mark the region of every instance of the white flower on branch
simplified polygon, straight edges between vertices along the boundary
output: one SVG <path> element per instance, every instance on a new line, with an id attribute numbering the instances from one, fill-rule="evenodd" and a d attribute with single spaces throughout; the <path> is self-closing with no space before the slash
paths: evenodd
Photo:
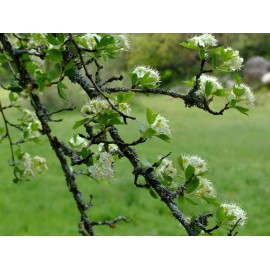
<path id="1" fill-rule="evenodd" d="M 114 159 L 112 155 L 106 152 L 102 152 L 99 156 L 99 162 L 92 165 L 88 167 L 88 171 L 93 179 L 99 180 L 103 179 L 104 180 L 108 180 L 114 177 L 114 169 L 113 167 Z"/>
<path id="2" fill-rule="evenodd" d="M 210 46 L 212 47 L 217 45 L 218 41 L 217 40 L 213 35 L 209 34 L 201 34 L 203 35 L 193 37 L 188 40 L 193 41 L 196 46 L 200 46 L 204 48 L 206 48 Z"/>
<path id="3" fill-rule="evenodd" d="M 193 173 L 196 175 L 207 172 L 207 164 L 205 160 L 204 160 L 200 157 L 196 155 L 184 155 L 182 156 L 184 168 L 186 169 L 188 166 L 189 165 L 193 166 L 195 168 L 195 172 Z"/>
<path id="4" fill-rule="evenodd" d="M 242 208 L 235 204 L 231 203 L 222 203 L 220 207 L 223 209 L 226 214 L 227 218 L 226 218 L 224 223 L 228 225 L 234 226 L 236 223 L 240 226 L 242 226 L 246 223 L 247 219 L 247 215 L 245 211 Z"/>
<path id="5" fill-rule="evenodd" d="M 244 93 L 241 95 L 237 97 L 236 96 L 233 92 L 233 91 L 231 92 L 233 99 L 237 99 L 239 101 L 245 101 L 247 105 L 254 106 L 255 102 L 255 98 L 256 99 L 251 88 L 245 84 L 241 84 L 239 85 L 235 85 L 235 87 L 240 89 L 244 90 Z"/>
<path id="6" fill-rule="evenodd" d="M 130 73 L 138 75 L 137 76 L 137 81 L 136 83 L 149 88 L 152 87 L 156 87 L 160 82 L 160 76 L 158 71 L 153 69 L 149 67 L 143 66 L 138 66 Z"/>
<path id="7" fill-rule="evenodd" d="M 169 137 L 171 137 L 171 132 L 169 127 L 168 120 L 164 117 L 158 114 L 153 124 L 151 124 L 151 128 L 157 132 L 165 135 Z"/>
<path id="8" fill-rule="evenodd" d="M 117 34 L 119 35 L 114 35 L 114 36 L 116 40 L 116 46 L 117 44 L 119 48 L 124 50 L 129 51 L 130 49 L 130 41 L 128 37 L 124 34 Z"/>
<path id="9" fill-rule="evenodd" d="M 224 61 L 224 66 L 226 66 L 228 67 L 230 71 L 236 71 L 241 70 L 242 66 L 243 66 L 243 62 L 244 60 L 239 55 L 239 51 L 235 50 L 235 51 L 230 48 L 228 48 L 224 49 L 225 52 L 230 51 L 234 52 L 233 53 L 233 55 L 231 59 L 225 62 Z"/>
<path id="10" fill-rule="evenodd" d="M 87 45 L 88 49 L 93 50 L 97 43 L 96 40 L 96 38 L 99 42 L 101 38 L 101 36 L 97 34 L 95 34 L 88 33 L 80 37 L 83 41 L 84 39 Z"/>
<path id="11" fill-rule="evenodd" d="M 36 171 L 41 172 L 41 171 L 46 170 L 48 169 L 47 165 L 46 160 L 45 158 L 39 156 L 35 156 L 33 159 L 33 167 Z"/>
<path id="12" fill-rule="evenodd" d="M 200 182 L 197 190 L 195 194 L 201 197 L 212 198 L 216 198 L 217 196 L 216 190 L 214 186 L 211 181 L 206 178 L 198 176 L 198 178 Z"/>
<path id="13" fill-rule="evenodd" d="M 205 94 L 206 83 L 209 82 L 211 83 L 212 87 L 212 94 L 216 92 L 218 89 L 222 89 L 223 87 L 221 83 L 220 83 L 216 77 L 203 74 L 200 77 L 200 85 L 199 89 L 196 93 L 197 95 L 201 94 Z"/>
<path id="14" fill-rule="evenodd" d="M 177 171 L 175 167 L 173 165 L 172 161 L 170 159 L 166 158 L 164 158 L 161 162 L 161 163 L 157 169 L 157 173 L 164 175 L 171 176 L 169 177 L 174 177 L 177 173 Z"/>
<path id="15" fill-rule="evenodd" d="M 69 141 L 69 145 L 74 148 L 80 148 L 78 149 L 85 147 L 87 145 L 87 141 L 83 138 L 82 138 L 77 134 L 73 136 Z"/>

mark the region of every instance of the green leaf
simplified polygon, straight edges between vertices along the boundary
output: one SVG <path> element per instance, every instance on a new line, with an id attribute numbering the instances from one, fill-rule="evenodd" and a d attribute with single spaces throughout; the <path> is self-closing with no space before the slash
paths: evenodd
<path id="1" fill-rule="evenodd" d="M 148 168 L 148 167 L 152 167 L 152 165 L 149 161 L 145 160 L 142 160 L 139 162 L 143 165 Z"/>
<path id="2" fill-rule="evenodd" d="M 178 164 L 180 169 L 183 171 L 184 171 L 184 165 L 182 156 L 179 156 L 177 159 Z"/>
<path id="3" fill-rule="evenodd" d="M 72 128 L 73 130 L 74 128 L 74 130 L 83 125 L 89 120 L 89 118 L 85 118 L 83 119 L 75 122 L 75 123 Z"/>
<path id="4" fill-rule="evenodd" d="M 158 115 L 159 114 L 153 114 L 152 110 L 149 108 L 147 108 L 146 114 L 148 123 L 151 124 L 153 124 L 155 120 Z"/>
<path id="5" fill-rule="evenodd" d="M 249 109 L 239 106 L 237 106 L 233 107 L 243 114 L 244 114 L 248 116 L 248 113 L 246 113 L 250 110 Z"/>
<path id="6" fill-rule="evenodd" d="M 178 200 L 179 204 L 184 204 L 186 202 L 186 198 L 183 196 L 178 196 Z"/>
<path id="7" fill-rule="evenodd" d="M 64 34 L 60 33 L 57 33 L 56 36 L 58 40 L 60 43 L 64 43 L 65 39 L 65 38 Z"/>
<path id="8" fill-rule="evenodd" d="M 227 90 L 225 89 L 220 89 L 216 90 L 213 94 L 213 95 L 218 96 L 226 96 L 224 97 L 228 96 Z"/>
<path id="9" fill-rule="evenodd" d="M 45 87 L 47 79 L 47 74 L 45 73 L 43 73 L 39 71 L 37 71 L 36 74 L 36 83 L 38 84 L 40 92 L 41 91 L 43 91 Z"/>
<path id="10" fill-rule="evenodd" d="M 240 97 L 241 96 L 245 93 L 245 89 L 241 88 L 233 87 L 233 92 L 236 96 Z"/>
<path id="11" fill-rule="evenodd" d="M 64 74 L 69 77 L 74 77 L 75 75 L 75 71 L 73 67 L 74 67 L 76 63 L 72 60 L 65 66 L 64 70 Z"/>
<path id="12" fill-rule="evenodd" d="M 149 191 L 150 195 L 155 199 L 159 198 L 158 197 L 158 196 L 154 190 L 155 189 L 150 188 Z"/>
<path id="13" fill-rule="evenodd" d="M 48 58 L 54 61 L 58 61 L 61 62 L 62 60 L 62 52 L 60 50 L 54 49 L 49 49 L 51 50 L 47 50 L 46 55 Z"/>
<path id="14" fill-rule="evenodd" d="M 201 197 L 203 199 L 209 204 L 213 205 L 217 207 L 221 206 L 220 205 L 217 199 L 215 198 Z"/>
<path id="15" fill-rule="evenodd" d="M 145 132 L 147 128 L 146 127 L 143 123 L 138 120 L 135 121 L 137 122 L 140 133 L 141 133 Z"/>
<path id="16" fill-rule="evenodd" d="M 206 96 L 209 96 L 212 92 L 213 86 L 212 82 L 208 81 L 206 81 L 205 88 L 205 92 Z"/>
<path id="17" fill-rule="evenodd" d="M 156 134 L 156 131 L 151 128 L 148 128 L 147 130 L 142 133 L 142 136 L 145 138 L 152 136 Z"/>
<path id="18" fill-rule="evenodd" d="M 135 93 L 131 91 L 129 91 L 123 94 L 123 98 L 122 102 L 127 103 L 128 102 L 134 97 Z"/>
<path id="19" fill-rule="evenodd" d="M 61 67 L 61 66 L 58 62 L 57 64 L 56 62 L 55 67 L 53 70 L 49 70 L 47 74 L 47 77 L 49 81 L 52 81 L 58 78 L 58 76 L 59 78 L 62 72 Z"/>
<path id="20" fill-rule="evenodd" d="M 230 102 L 230 107 L 234 108 L 237 102 L 237 100 L 236 99 L 232 99 Z"/>
<path id="21" fill-rule="evenodd" d="M 199 54 L 199 56 L 201 60 L 205 59 L 206 53 L 207 52 L 203 49 L 200 49 Z"/>
<path id="22" fill-rule="evenodd" d="M 156 134 L 155 136 L 162 140 L 166 142 L 171 142 L 171 138 L 168 136 L 164 134 Z"/>
<path id="23" fill-rule="evenodd" d="M 194 175 L 195 169 L 192 165 L 188 165 L 185 171 L 185 176 L 187 180 L 192 179 L 190 178 Z"/>
<path id="24" fill-rule="evenodd" d="M 194 44 L 194 42 L 190 41 L 187 42 L 189 43 L 184 42 L 180 43 L 180 45 L 186 48 L 190 49 L 199 50 L 199 47 Z"/>
<path id="25" fill-rule="evenodd" d="M 217 66 L 217 56 L 218 55 L 214 54 L 213 53 L 211 63 L 214 70 Z"/>
<path id="26" fill-rule="evenodd" d="M 57 86 L 58 94 L 60 97 L 61 98 L 64 100 L 68 101 L 67 96 L 63 89 L 66 89 L 66 87 L 64 83 L 60 82 L 58 82 Z"/>
<path id="27" fill-rule="evenodd" d="M 91 152 L 91 150 L 86 148 L 87 147 L 83 147 L 80 153 L 80 156 L 81 154 L 82 158 L 86 158 Z"/>
<path id="28" fill-rule="evenodd" d="M 242 80 L 239 74 L 235 71 L 233 73 L 234 78 L 238 85 L 240 85 L 242 82 Z"/>
<path id="29" fill-rule="evenodd" d="M 64 71 L 66 71 L 74 67 L 76 63 L 75 64 L 74 60 L 72 60 L 65 66 Z"/>
<path id="30" fill-rule="evenodd" d="M 10 90 L 12 92 L 18 93 L 23 91 L 23 88 L 19 86 L 11 86 L 7 88 L 9 89 L 7 90 Z"/>
<path id="31" fill-rule="evenodd" d="M 187 194 L 191 193 L 196 190 L 199 185 L 200 182 L 198 178 L 196 177 L 194 177 L 186 186 L 186 190 L 185 190 Z"/>
<path id="32" fill-rule="evenodd" d="M 12 92 L 11 93 L 10 91 L 9 96 L 10 103 L 16 102 L 18 98 L 19 97 Z"/>
<path id="33" fill-rule="evenodd" d="M 117 95 L 117 102 L 119 103 L 123 102 L 124 95 L 122 91 L 120 91 Z"/>
<path id="34" fill-rule="evenodd" d="M 219 222 L 223 222 L 226 218 L 227 217 L 226 213 L 222 207 L 219 207 L 216 212 L 216 216 Z"/>
<path id="35" fill-rule="evenodd" d="M 59 41 L 59 40 L 51 34 L 49 32 L 46 36 L 47 41 L 51 44 L 57 46 L 55 45 L 59 45 L 62 43 L 60 42 Z"/>
<path id="36" fill-rule="evenodd" d="M 188 197 L 186 197 L 186 201 L 193 205 L 199 205 L 199 203 L 195 202 L 195 201 Z"/>
<path id="37" fill-rule="evenodd" d="M 137 74 L 136 73 L 132 73 L 131 78 L 132 86 L 135 86 L 137 84 L 138 78 Z"/>

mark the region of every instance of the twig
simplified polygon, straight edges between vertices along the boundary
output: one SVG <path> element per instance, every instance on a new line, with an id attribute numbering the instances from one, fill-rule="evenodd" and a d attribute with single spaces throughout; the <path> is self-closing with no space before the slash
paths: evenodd
<path id="1" fill-rule="evenodd" d="M 9 130 L 6 117 L 2 108 L 1 99 L 0 102 L 0 109 L 2 117 L 3 118 L 6 131 L 6 135 L 3 137 L 7 137 L 8 139 L 11 153 L 12 161 L 12 165 L 10 166 L 15 166 L 15 158 L 14 153 L 13 144 Z M 16 180 L 18 181 L 19 179 L 15 171 L 16 170 L 13 170 L 13 174 L 14 174 Z"/>
<path id="2" fill-rule="evenodd" d="M 114 220 L 110 221 L 105 221 L 91 222 L 91 225 L 94 226 L 99 226 L 106 225 L 112 228 L 115 228 L 117 223 L 120 221 L 125 221 L 126 223 L 131 221 L 130 219 L 126 219 L 126 217 L 120 216 L 116 217 Z"/>

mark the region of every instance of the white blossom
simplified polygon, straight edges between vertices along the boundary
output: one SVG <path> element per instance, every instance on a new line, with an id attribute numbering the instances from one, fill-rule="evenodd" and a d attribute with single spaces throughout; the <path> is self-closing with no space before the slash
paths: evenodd
<path id="1" fill-rule="evenodd" d="M 120 112 L 124 113 L 124 114 L 129 116 L 131 111 L 130 105 L 127 103 L 119 103 L 117 108 Z"/>
<path id="2" fill-rule="evenodd" d="M 114 169 L 113 167 L 114 159 L 112 155 L 106 152 L 102 152 L 99 156 L 99 158 L 98 163 L 96 163 L 93 165 L 89 166 L 88 170 L 91 175 L 91 177 L 97 180 L 104 179 L 102 180 L 107 180 L 111 179 L 114 175 Z"/>
<path id="3" fill-rule="evenodd" d="M 220 83 L 216 77 L 203 74 L 200 77 L 200 85 L 199 90 L 195 93 L 198 94 L 205 94 L 205 87 L 207 82 L 211 82 L 212 86 L 212 93 L 215 93 L 218 89 L 222 89 L 223 87 L 221 83 Z"/>
<path id="4" fill-rule="evenodd" d="M 141 66 L 137 66 L 132 72 L 132 74 L 136 74 L 138 78 L 139 79 L 143 78 L 148 72 L 149 76 L 150 79 L 152 80 L 147 82 L 142 83 L 142 85 L 150 87 L 154 87 L 158 85 L 160 82 L 160 76 L 158 71 L 150 68 L 151 67 Z"/>
<path id="5" fill-rule="evenodd" d="M 242 59 L 239 55 L 239 51 L 235 50 L 235 51 L 230 48 L 228 48 L 224 49 L 225 52 L 229 51 L 233 51 L 233 55 L 231 59 L 225 62 L 224 61 L 224 65 L 228 67 L 230 71 L 234 71 L 241 70 L 241 69 L 243 65 L 243 57 Z"/>
<path id="6" fill-rule="evenodd" d="M 161 163 L 157 169 L 157 172 L 163 175 L 168 175 L 166 176 L 174 177 L 176 175 L 177 171 L 175 167 L 173 165 L 172 161 L 170 159 L 166 158 L 164 158 L 161 162 Z"/>
<path id="7" fill-rule="evenodd" d="M 94 114 L 103 113 L 107 110 L 111 108 L 109 103 L 105 100 L 98 97 L 98 98 L 93 99 L 89 101 L 89 102 L 82 106 L 81 113 L 84 117 L 90 114 Z"/>
<path id="8" fill-rule="evenodd" d="M 157 132 L 165 135 L 169 137 L 171 137 L 171 132 L 169 127 L 168 120 L 164 117 L 158 114 L 153 124 L 151 124 L 151 128 Z"/>
<path id="9" fill-rule="evenodd" d="M 47 170 L 48 168 L 46 163 L 46 159 L 42 157 L 39 156 L 35 156 L 33 159 L 33 165 L 34 169 L 38 171 L 39 172 L 44 171 L 42 170 Z"/>
<path id="10" fill-rule="evenodd" d="M 217 40 L 213 35 L 209 34 L 203 34 L 199 36 L 196 36 L 192 38 L 188 39 L 191 41 L 194 41 L 194 43 L 196 46 L 200 46 L 206 48 L 210 46 L 212 47 L 217 45 L 218 41 Z"/>
<path id="11" fill-rule="evenodd" d="M 227 216 L 227 218 L 225 222 L 225 224 L 233 226 L 238 222 L 238 225 L 243 226 L 246 222 L 247 218 L 247 214 L 246 213 L 242 208 L 235 204 L 231 203 L 222 203 L 220 207 L 224 210 Z"/>
<path id="12" fill-rule="evenodd" d="M 205 160 L 204 160 L 200 157 L 196 155 L 184 155 L 182 156 L 184 169 L 186 169 L 188 166 L 189 165 L 193 166 L 195 169 L 195 170 L 194 174 L 197 175 L 201 173 L 207 172 L 207 164 Z"/>
<path id="13" fill-rule="evenodd" d="M 114 36 L 116 40 L 117 44 L 120 48 L 121 49 L 128 51 L 130 50 L 130 41 L 128 37 L 126 36 L 128 35 L 123 34 L 119 34 Z"/>
<path id="14" fill-rule="evenodd" d="M 252 91 L 250 87 L 245 84 L 241 84 L 239 85 L 235 85 L 236 88 L 239 88 L 244 89 L 245 92 L 239 97 L 238 96 L 239 100 L 240 101 L 245 101 L 247 105 L 254 106 L 255 102 L 255 96 Z M 235 100 L 236 96 L 233 92 L 233 90 L 231 93 L 233 98 L 234 98 Z"/>
<path id="15" fill-rule="evenodd" d="M 87 44 L 88 48 L 88 49 L 93 50 L 97 43 L 95 39 L 96 38 L 99 42 L 101 38 L 101 36 L 97 34 L 93 34 L 89 33 L 87 34 L 86 34 L 80 37 L 80 38 L 85 40 Z"/>
<path id="16" fill-rule="evenodd" d="M 216 190 L 214 186 L 211 181 L 206 178 L 198 176 L 198 178 L 200 182 L 197 190 L 195 194 L 201 197 L 212 198 L 216 198 L 217 194 L 216 195 Z"/>
<path id="17" fill-rule="evenodd" d="M 77 135 L 72 137 L 69 141 L 70 146 L 74 148 L 82 148 L 86 146 L 87 145 L 87 141 L 83 138 L 81 138 L 77 133 Z"/>

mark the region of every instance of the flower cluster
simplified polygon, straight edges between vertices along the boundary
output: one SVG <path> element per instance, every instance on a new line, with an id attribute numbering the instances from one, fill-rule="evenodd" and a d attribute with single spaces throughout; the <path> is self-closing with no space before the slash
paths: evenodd
<path id="1" fill-rule="evenodd" d="M 202 197 L 211 198 L 216 198 L 217 195 L 216 190 L 214 186 L 211 181 L 206 178 L 198 176 L 198 178 L 200 182 L 197 190 L 195 194 L 198 196 Z"/>
<path id="2" fill-rule="evenodd" d="M 151 124 L 151 128 L 157 132 L 165 135 L 169 137 L 171 137 L 171 132 L 169 127 L 168 120 L 164 117 L 158 114 L 153 124 Z"/>
<path id="3" fill-rule="evenodd" d="M 21 160 L 24 169 L 23 172 L 23 176 L 35 178 L 37 173 L 43 173 L 41 172 L 48 169 L 46 162 L 46 159 L 42 157 L 38 156 L 35 156 L 32 160 L 31 157 L 28 153 L 24 153 Z"/>
<path id="4" fill-rule="evenodd" d="M 205 160 L 204 160 L 200 157 L 196 155 L 184 155 L 182 156 L 184 169 L 186 169 L 189 165 L 193 166 L 195 170 L 194 173 L 196 175 L 202 174 L 206 172 L 207 172 L 207 164 Z"/>
<path id="5" fill-rule="evenodd" d="M 18 120 L 22 123 L 20 125 L 21 129 L 23 132 L 24 139 L 32 139 L 36 138 L 40 136 L 40 134 L 39 129 L 40 131 L 42 127 L 40 122 L 34 112 L 31 111 L 27 109 L 24 109 L 23 112 L 23 116 Z"/>
<path id="6" fill-rule="evenodd" d="M 83 40 L 86 42 L 87 46 L 88 49 L 93 50 L 95 47 L 97 43 L 96 40 L 97 38 L 98 42 L 101 38 L 101 36 L 97 34 L 92 34 L 88 33 L 84 35 L 79 38 Z"/>
<path id="7" fill-rule="evenodd" d="M 196 93 L 197 95 L 204 94 L 205 94 L 206 83 L 209 82 L 211 83 L 212 87 L 212 94 L 214 94 L 218 89 L 222 89 L 223 88 L 221 83 L 220 83 L 216 77 L 203 74 L 200 77 L 200 85 L 199 89 Z"/>
<path id="8" fill-rule="evenodd" d="M 160 77 L 159 72 L 149 67 L 143 66 L 137 66 L 131 73 L 131 75 L 135 74 L 136 78 L 135 82 L 133 82 L 134 85 L 143 86 L 149 88 L 158 86 L 160 82 Z"/>
<path id="9" fill-rule="evenodd" d="M 95 163 L 95 164 L 88 167 L 88 171 L 93 179 L 100 180 L 108 180 L 112 178 L 114 173 L 114 169 L 113 166 L 114 160 L 113 156 L 109 153 L 105 152 L 101 152 L 99 156 L 98 163 Z"/>
<path id="10" fill-rule="evenodd" d="M 69 140 L 69 144 L 72 148 L 79 149 L 80 149 L 87 146 L 87 141 L 83 138 L 81 137 L 77 134 L 75 135 Z"/>
<path id="11" fill-rule="evenodd" d="M 216 46 L 218 42 L 216 38 L 213 35 L 209 34 L 202 34 L 204 35 L 196 36 L 194 37 L 189 39 L 189 41 L 193 41 L 196 46 L 199 46 L 205 48 Z"/>
<path id="12" fill-rule="evenodd" d="M 241 70 L 241 69 L 243 65 L 243 57 L 242 59 L 239 55 L 239 51 L 235 50 L 235 51 L 230 48 L 227 48 L 223 50 L 226 51 L 224 52 L 230 51 L 234 54 L 233 55 L 231 59 L 227 61 L 226 61 L 222 64 L 227 67 L 231 71 L 236 71 Z"/>
<path id="13" fill-rule="evenodd" d="M 118 49 L 129 51 L 130 49 L 130 41 L 126 35 L 124 34 L 117 34 L 119 35 L 114 35 L 116 41 L 116 45 L 120 48 Z"/>
<path id="14" fill-rule="evenodd" d="M 236 88 L 244 90 L 243 94 L 237 97 L 236 96 L 233 92 L 232 90 L 231 95 L 232 93 L 232 98 L 237 100 L 238 101 L 245 101 L 247 105 L 254 106 L 255 102 L 255 96 L 252 91 L 250 87 L 245 84 L 241 84 L 239 85 L 235 85 Z"/>
<path id="15" fill-rule="evenodd" d="M 172 161 L 170 159 L 166 158 L 164 158 L 161 162 L 161 163 L 157 169 L 156 170 L 157 173 L 159 174 L 168 176 L 173 178 L 177 173 L 177 171 L 175 167 L 173 165 Z"/>
<path id="16" fill-rule="evenodd" d="M 88 103 L 84 104 L 81 110 L 81 112 L 82 116 L 86 117 L 90 115 L 101 114 L 103 114 L 111 110 L 112 110 L 112 108 L 109 103 L 105 100 L 100 98 L 101 97 L 97 97 L 97 98 L 90 100 Z M 111 103 L 120 111 L 126 115 L 129 115 L 131 111 L 130 105 L 127 103 L 121 103 L 115 104 L 117 103 L 112 100 L 111 99 Z"/>
<path id="17" fill-rule="evenodd" d="M 231 203 L 222 203 L 220 207 L 223 209 L 227 217 L 224 222 L 224 224 L 233 226 L 237 223 L 239 226 L 243 226 L 246 222 L 247 218 L 247 214 L 246 213 L 242 208 L 235 204 Z"/>

